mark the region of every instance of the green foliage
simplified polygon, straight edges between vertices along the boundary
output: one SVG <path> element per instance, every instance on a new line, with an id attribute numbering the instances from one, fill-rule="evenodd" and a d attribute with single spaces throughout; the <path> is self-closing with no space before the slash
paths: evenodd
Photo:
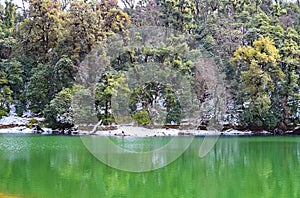
<path id="1" fill-rule="evenodd" d="M 74 120 L 74 124 L 78 125 L 82 125 L 91 124 L 95 125 L 98 121 L 95 110 L 95 95 L 88 89 L 80 85 L 75 84 L 72 88 L 72 102 L 71 106 L 72 110 L 72 115 Z"/>
<path id="2" fill-rule="evenodd" d="M 170 123 L 174 122 L 180 124 L 181 118 L 181 111 L 180 104 L 176 97 L 175 91 L 167 85 L 157 82 L 148 82 L 141 85 L 133 90 L 130 97 L 130 105 L 129 103 L 132 118 L 139 124 L 141 124 L 143 119 L 144 122 L 148 122 L 147 124 L 156 122 L 158 121 L 154 119 L 159 116 L 157 112 L 161 109 L 166 109 L 167 115 L 165 120 L 159 120 L 158 122 L 166 123 Z M 147 117 L 145 114 L 146 111 Z M 163 103 L 160 102 L 163 101 Z"/>
<path id="3" fill-rule="evenodd" d="M 133 114 L 132 115 L 133 120 L 135 120 L 138 124 L 142 125 L 146 125 L 150 123 L 150 121 L 151 121 L 147 111 L 145 110 L 140 110 Z"/>
<path id="4" fill-rule="evenodd" d="M 12 59 L 4 61 L 1 63 L 0 63 L 4 69 L 5 73 L 6 73 L 6 77 L 8 81 L 8 84 L 12 91 L 13 91 L 12 95 L 15 99 L 16 98 L 23 92 L 23 71 L 23 67 L 19 61 L 18 61 L 14 58 L 12 58 Z"/>
<path id="5" fill-rule="evenodd" d="M 66 57 L 62 57 L 55 65 L 54 67 L 47 65 L 40 64 L 32 70 L 32 75 L 30 79 L 26 96 L 30 104 L 30 108 L 34 113 L 38 113 L 42 111 L 50 102 L 54 98 L 55 94 L 56 94 L 65 88 L 70 88 L 73 84 L 75 79 L 76 71 L 74 66 L 71 60 Z"/>
<path id="6" fill-rule="evenodd" d="M 15 23 L 16 7 L 13 2 L 5 1 L 5 7 L 4 11 L 3 24 L 5 28 L 9 29 L 13 28 Z"/>
<path id="7" fill-rule="evenodd" d="M 231 62 L 238 67 L 238 72 L 240 72 L 241 88 L 242 96 L 251 103 L 244 113 L 249 116 L 242 116 L 242 121 L 250 123 L 253 125 L 263 125 L 273 128 L 282 124 L 287 125 L 291 122 L 292 115 L 297 114 L 297 108 L 290 108 L 293 106 L 298 106 L 299 100 L 295 97 L 299 91 L 299 85 L 298 81 L 299 77 L 299 73 L 296 72 L 299 61 L 299 47 L 297 41 L 299 41 L 298 35 L 291 27 L 286 30 L 279 26 L 262 26 L 263 34 L 269 35 L 273 38 L 275 42 L 272 42 L 269 38 L 265 39 L 262 37 L 256 41 L 254 41 L 254 47 L 241 47 L 235 52 Z M 278 46 L 279 50 L 275 47 Z"/>
<path id="8" fill-rule="evenodd" d="M 8 112 L 7 114 L 7 111 L 0 109 L 0 120 L 3 116 L 7 116 Z"/>
<path id="9" fill-rule="evenodd" d="M 37 124 L 38 122 L 35 118 L 31 118 L 33 119 L 30 119 L 29 123 L 33 125 L 33 124 Z"/>
<path id="10" fill-rule="evenodd" d="M 36 124 L 37 126 L 38 122 L 35 118 L 33 118 L 29 120 L 28 124 L 26 124 L 26 127 L 32 129 Z"/>
<path id="11" fill-rule="evenodd" d="M 16 13 L 16 9 L 14 4 L 12 2 L 6 1 L 5 2 L 5 7 L 3 8 L 0 7 L 0 60 L 3 59 L 7 59 L 11 56 L 13 47 L 16 43 L 16 41 L 12 36 L 12 34 L 14 26 L 14 22 Z"/>
<path id="12" fill-rule="evenodd" d="M 162 20 L 164 26 L 170 28 L 181 31 L 182 32 L 190 32 L 194 27 L 194 17 L 193 15 L 196 9 L 195 4 L 193 1 L 187 0 L 158 0 L 157 3 L 160 7 L 161 9 L 159 15 L 159 16 Z"/>
<path id="13" fill-rule="evenodd" d="M 242 110 L 241 121 L 248 125 L 273 127 L 299 123 L 300 100 L 299 94 L 300 76 L 300 13 L 299 2 L 266 0 L 248 1 L 216 0 L 202 1 L 180 0 L 164 0 L 122 1 L 126 4 L 124 10 L 118 7 L 117 1 L 91 1 L 79 0 L 73 1 L 29 0 L 29 8 L 17 8 L 12 1 L 6 1 L 0 5 L 0 111 L 8 112 L 10 103 L 16 103 L 18 115 L 28 108 L 36 113 L 52 112 L 52 126 L 64 128 L 64 123 L 57 124 L 55 113 L 60 113 L 58 107 L 65 102 L 65 109 L 69 103 L 63 97 L 69 97 L 68 93 L 82 93 L 76 96 L 80 102 L 84 96 L 96 101 L 96 112 L 105 125 L 116 121 L 110 104 L 112 98 L 120 90 L 131 96 L 131 113 L 139 124 L 155 123 L 154 96 L 162 98 L 165 102 L 162 106 L 166 119 L 164 123 L 179 123 L 188 112 L 182 109 L 187 100 L 181 99 L 180 103 L 175 92 L 165 85 L 150 84 L 135 88 L 135 79 L 138 73 L 148 77 L 156 75 L 163 79 L 174 75 L 164 76 L 163 72 L 145 74 L 149 67 L 159 71 L 159 66 L 167 70 L 173 69 L 189 77 L 189 84 L 195 85 L 194 89 L 200 102 L 210 97 L 208 93 L 211 88 L 208 81 L 213 81 L 211 74 L 204 55 L 214 59 L 218 65 L 217 71 L 226 72 L 227 88 L 235 102 L 235 110 Z M 76 92 L 73 87 L 77 72 L 85 69 L 82 62 L 90 52 L 100 55 L 100 59 L 94 59 L 89 75 L 94 79 L 99 79 L 94 95 L 80 87 Z M 101 45 L 107 41 L 114 43 L 114 33 L 120 33 L 122 42 L 115 52 L 113 46 Z M 130 72 L 136 75 L 129 78 L 129 82 L 125 82 L 125 74 Z M 153 26 L 165 27 L 163 31 L 157 32 Z M 96 67 L 100 65 L 106 69 L 100 74 Z M 79 114 L 90 115 L 93 110 L 89 109 Z M 77 116 L 79 123 L 89 120 L 88 116 L 82 120 Z M 92 50 L 100 44 L 102 50 Z M 203 57 L 203 69 L 199 70 L 201 63 Z M 137 29 L 144 25 L 144 32 Z M 130 24 L 134 31 L 128 31 Z M 137 108 L 137 103 L 141 103 L 141 108 Z M 77 112 L 84 111 L 78 107 Z"/>
<path id="14" fill-rule="evenodd" d="M 57 94 L 53 100 L 51 100 L 49 107 L 46 108 L 44 113 L 45 115 L 45 123 L 47 123 L 47 126 L 52 128 L 55 129 L 62 129 L 62 130 L 70 128 L 74 125 L 73 122 L 72 111 L 71 107 L 72 97 L 72 90 L 68 88 L 66 88 Z"/>
<path id="15" fill-rule="evenodd" d="M 11 85 L 15 85 L 13 84 L 18 82 L 14 82 L 13 73 L 7 73 L 7 69 L 9 71 L 12 62 L 13 64 L 14 62 L 14 60 L 11 61 L 13 62 L 7 61 L 0 62 L 0 110 L 5 110 L 3 111 L 9 112 L 9 104 L 14 102 L 13 97 L 13 92 L 11 88 Z M 18 89 L 20 89 L 19 87 Z"/>
<path id="16" fill-rule="evenodd" d="M 72 60 L 65 56 L 61 57 L 59 60 L 55 65 L 53 70 L 53 74 L 54 80 L 53 78 L 55 88 L 55 92 L 57 92 L 65 88 L 70 88 L 73 84 L 75 80 L 75 76 L 77 72 L 73 63 Z"/>
<path id="17" fill-rule="evenodd" d="M 79 0 L 71 2 L 69 11 L 63 14 L 64 20 L 62 24 L 66 27 L 64 31 L 59 31 L 64 34 L 60 39 L 57 46 L 54 50 L 54 60 L 57 55 L 67 55 L 71 58 L 73 62 L 77 64 L 84 59 L 87 54 L 101 41 L 107 36 L 117 33 L 126 34 L 126 29 L 129 25 L 130 21 L 128 15 L 118 8 L 116 2 L 112 1 L 102 1 L 101 3 L 97 2 Z"/>
<path id="18" fill-rule="evenodd" d="M 118 89 L 123 90 L 128 90 L 127 86 L 125 83 L 125 75 L 122 73 L 113 74 L 111 73 L 104 73 L 99 80 L 99 82 L 96 87 L 95 94 L 96 101 L 95 99 L 95 101 L 98 118 L 98 119 L 103 121 L 101 122 L 106 125 L 110 124 L 115 121 L 111 111 L 111 104 L 112 96 L 117 93 L 116 92 Z"/>
<path id="19" fill-rule="evenodd" d="M 179 102 L 178 101 L 174 102 L 172 103 L 174 104 L 169 105 L 167 112 L 168 111 L 166 118 L 166 121 L 164 122 L 169 123 L 173 123 L 180 124 L 181 122 L 182 114 L 181 116 L 182 112 L 181 107 Z"/>
<path id="20" fill-rule="evenodd" d="M 32 111 L 32 112 L 37 113 L 41 112 L 50 102 L 54 96 L 54 94 L 55 94 L 51 88 L 51 80 L 53 79 L 52 74 L 52 69 L 51 67 L 47 65 L 39 64 L 38 67 L 33 69 L 33 75 L 31 76 L 26 95 L 27 99 L 29 102 L 29 106 Z"/>
<path id="21" fill-rule="evenodd" d="M 90 91 L 79 85 L 75 85 L 70 88 L 66 88 L 59 92 L 51 101 L 49 106 L 44 110 L 45 122 L 47 126 L 53 129 L 60 129 L 64 134 L 64 130 L 72 128 L 76 124 L 95 124 L 94 116 L 92 108 L 93 104 L 89 102 L 95 100 L 90 100 L 91 98 Z"/>
<path id="22" fill-rule="evenodd" d="M 12 53 L 12 49 L 16 42 L 16 40 L 14 38 L 10 37 L 5 37 L 2 35 L 1 34 L 1 28 L 0 31 L 0 59 L 6 59 L 10 58 L 10 57 Z"/>
<path id="23" fill-rule="evenodd" d="M 280 82 L 283 77 L 285 76 L 280 67 L 278 67 L 278 61 L 280 57 L 279 52 L 271 39 L 262 37 L 255 41 L 254 42 L 254 47 L 249 46 L 245 47 L 241 47 L 237 49 L 231 61 L 233 65 L 235 65 L 237 70 L 240 74 L 239 76 L 241 84 L 240 91 L 242 94 L 242 105 L 246 106 L 245 103 L 249 103 L 243 113 L 250 114 L 246 116 L 242 116 L 244 122 L 250 125 L 259 126 L 263 125 L 268 126 L 265 120 L 268 118 L 268 111 L 271 110 L 271 99 L 274 92 L 275 81 Z"/>
<path id="24" fill-rule="evenodd" d="M 59 39 L 63 32 L 62 29 L 62 21 L 60 17 L 62 16 L 60 12 L 57 8 L 59 7 L 58 1 L 46 0 L 31 0 L 29 2 L 31 10 L 28 18 L 26 18 L 20 23 L 16 33 L 17 38 L 21 46 L 19 46 L 19 53 L 24 55 L 29 56 L 43 63 L 47 63 L 50 57 L 51 52 L 57 45 Z"/>

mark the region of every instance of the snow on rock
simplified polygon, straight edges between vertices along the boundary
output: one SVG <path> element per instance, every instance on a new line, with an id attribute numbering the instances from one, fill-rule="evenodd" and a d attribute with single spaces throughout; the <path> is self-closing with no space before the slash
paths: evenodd
<path id="1" fill-rule="evenodd" d="M 261 132 L 260 133 L 260 134 L 265 135 L 272 135 L 272 133 L 268 131 L 263 131 Z"/>
<path id="2" fill-rule="evenodd" d="M 52 129 L 48 128 L 41 128 L 42 130 L 41 129 L 40 134 L 44 135 L 48 135 L 53 133 Z M 33 128 L 33 133 L 36 132 L 35 128 L 34 130 Z"/>

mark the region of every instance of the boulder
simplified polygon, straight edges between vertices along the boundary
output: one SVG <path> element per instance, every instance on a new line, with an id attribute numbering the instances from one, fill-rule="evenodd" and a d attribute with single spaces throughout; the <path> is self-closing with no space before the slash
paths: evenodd
<path id="1" fill-rule="evenodd" d="M 43 133 L 44 131 L 39 125 L 35 125 L 34 129 L 33 127 L 33 132 L 39 134 Z"/>
<path id="2" fill-rule="evenodd" d="M 300 126 L 298 127 L 297 127 L 293 130 L 293 134 L 300 135 Z"/>

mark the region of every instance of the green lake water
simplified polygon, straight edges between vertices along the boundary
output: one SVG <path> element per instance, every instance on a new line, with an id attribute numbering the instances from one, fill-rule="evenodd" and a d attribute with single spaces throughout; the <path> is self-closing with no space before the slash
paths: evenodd
<path id="1" fill-rule="evenodd" d="M 153 171 L 142 173 L 133 173 L 117 170 L 106 165 L 95 158 L 84 146 L 79 137 L 28 135 L 0 135 L 0 198 L 8 196 L 17 197 L 42 198 L 71 198 L 75 197 L 82 198 L 104 197 L 113 198 L 149 198 L 153 197 L 172 198 L 212 198 L 216 197 L 225 198 L 289 197 L 300 197 L 300 137 L 228 137 L 221 138 L 205 158 L 198 158 L 199 147 L 204 138 L 196 138 L 186 152 L 175 161 L 166 167 Z M 154 145 L 159 146 L 167 143 L 171 138 L 117 138 L 112 140 L 118 145 L 138 149 L 151 150 Z"/>

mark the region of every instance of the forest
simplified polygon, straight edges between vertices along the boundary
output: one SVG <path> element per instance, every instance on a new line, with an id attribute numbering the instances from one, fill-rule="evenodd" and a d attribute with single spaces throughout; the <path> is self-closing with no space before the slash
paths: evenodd
<path id="1" fill-rule="evenodd" d="M 20 116 L 29 111 L 34 115 L 44 117 L 46 125 L 54 129 L 65 129 L 74 127 L 76 116 L 84 123 L 82 106 L 73 106 L 74 96 L 88 97 L 94 101 L 92 111 L 104 125 L 118 122 L 112 103 L 115 93 L 123 93 L 119 98 L 128 98 L 128 105 L 122 108 L 128 109 L 130 118 L 140 125 L 151 125 L 160 121 L 164 124 L 181 124 L 189 118 L 189 122 L 195 126 L 220 125 L 229 127 L 238 126 L 244 129 L 262 129 L 280 133 L 293 129 L 300 125 L 300 1 L 276 0 L 119 0 L 114 0 L 22 0 L 17 4 L 13 1 L 6 0 L 0 3 L 0 116 L 7 116 L 13 106 L 16 110 L 16 114 Z M 157 81 L 147 81 L 137 86 L 133 85 L 140 74 L 145 79 L 150 72 L 163 79 L 167 74 L 180 82 L 177 87 Z M 88 70 L 91 74 L 86 77 L 87 67 L 92 67 L 93 60 L 97 67 L 101 62 L 101 68 Z M 91 94 L 85 85 L 94 83 Z M 164 112 L 160 114 L 153 110 L 159 108 Z M 197 102 L 191 101 L 194 93 Z M 158 73 L 159 70 L 172 72 Z M 193 108 L 197 110 L 190 115 Z M 180 93 L 187 97 L 179 97 Z M 173 72 L 182 77 L 174 76 Z M 164 119 L 159 118 L 163 113 Z"/>

